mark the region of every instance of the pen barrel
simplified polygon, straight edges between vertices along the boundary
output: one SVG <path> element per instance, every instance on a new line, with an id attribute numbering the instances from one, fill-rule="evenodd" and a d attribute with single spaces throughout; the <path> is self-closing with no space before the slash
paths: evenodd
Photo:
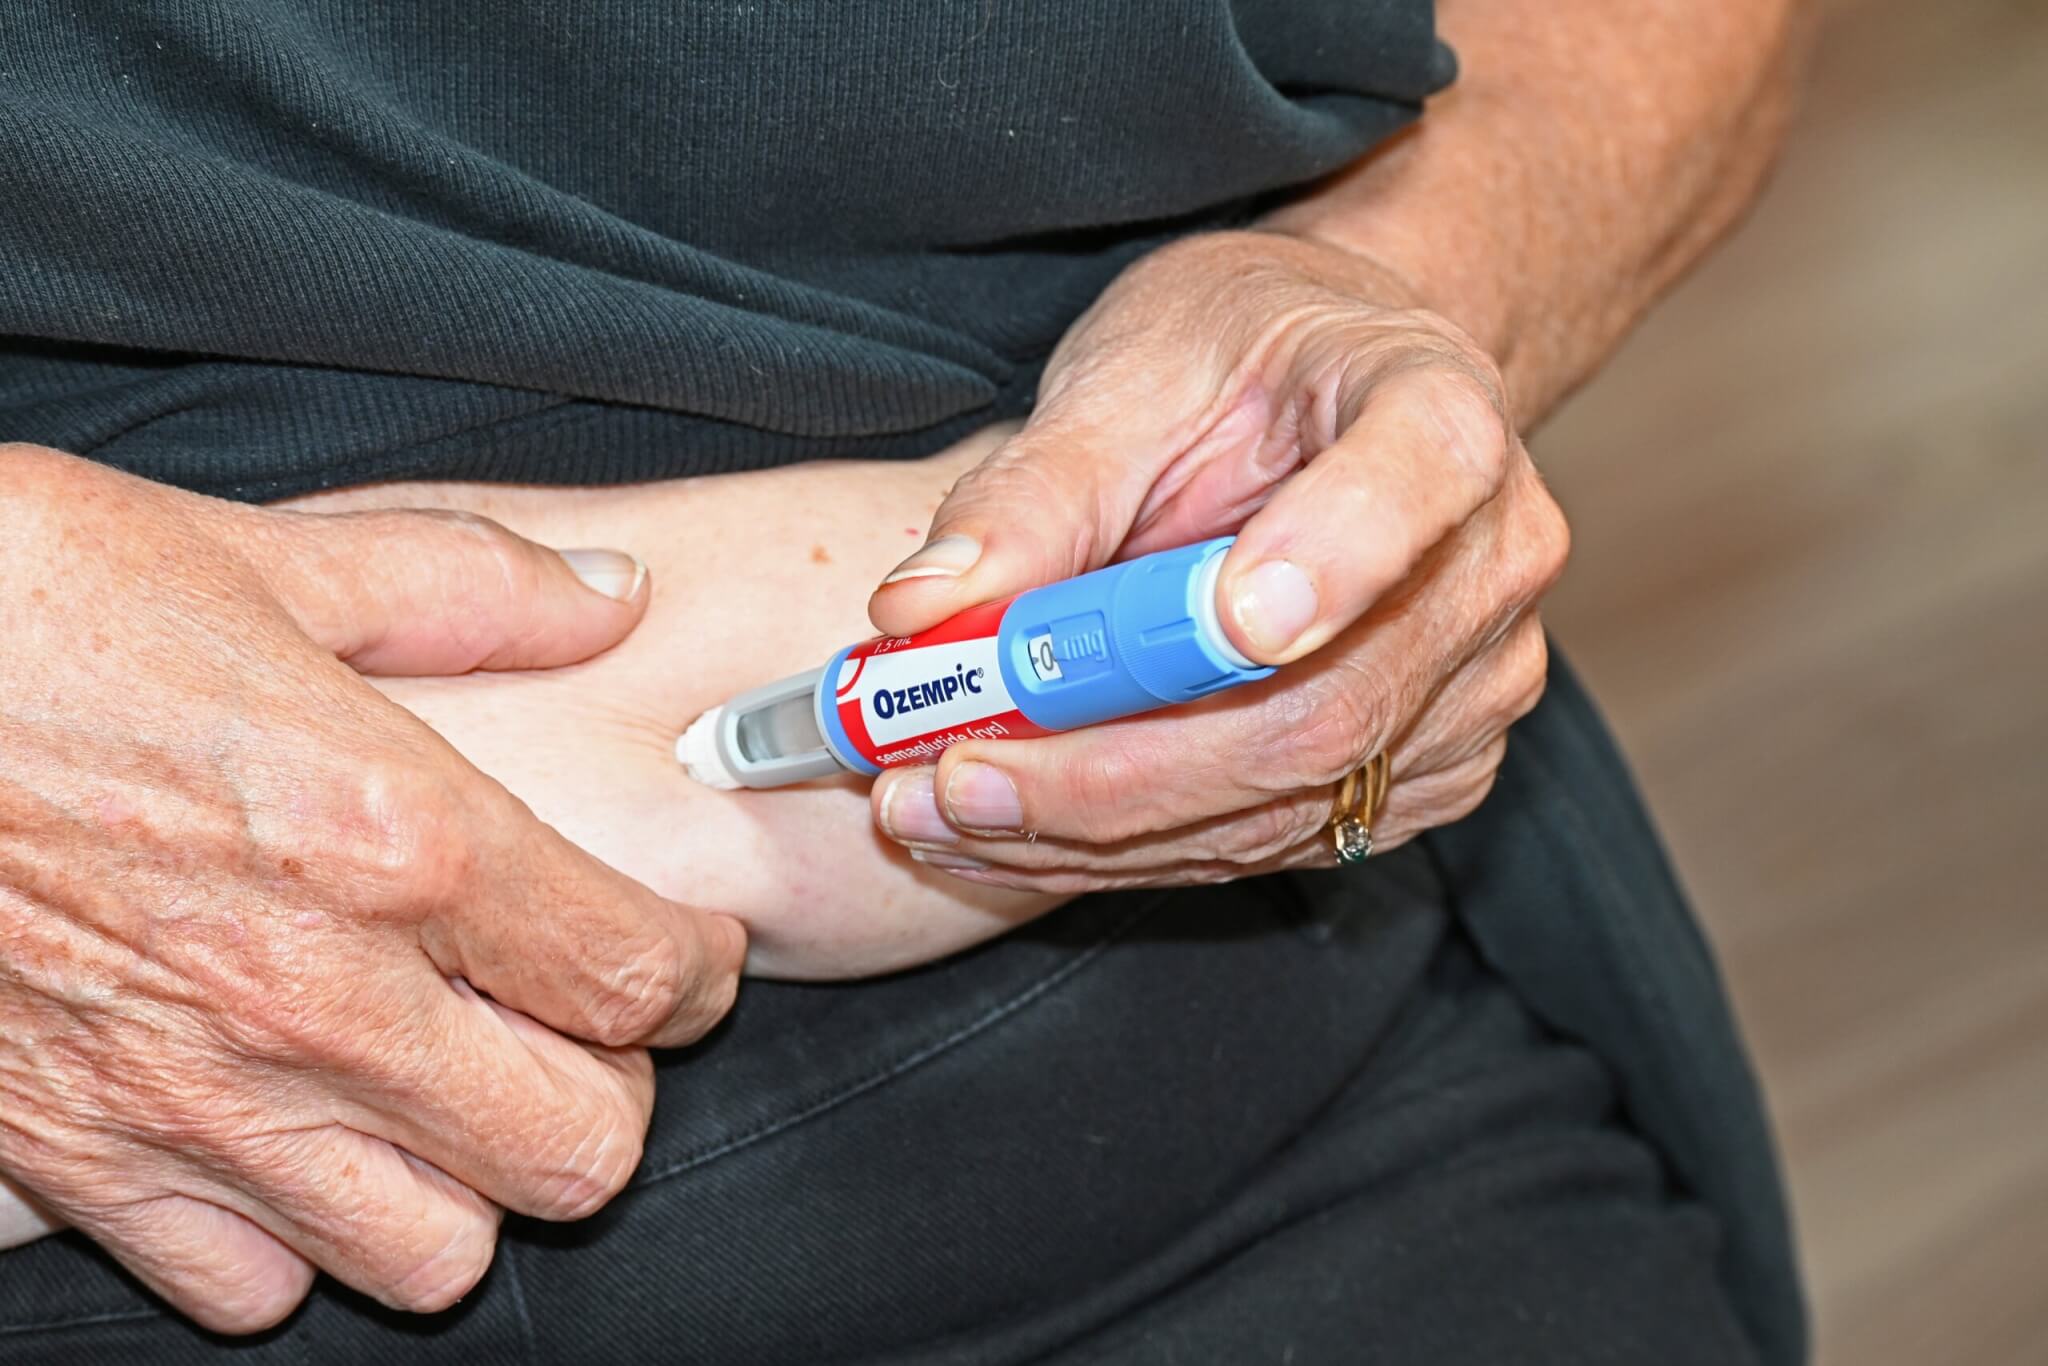
<path id="1" fill-rule="evenodd" d="M 819 729 L 834 756 L 849 769 L 870 774 L 904 764 L 935 762 L 945 749 L 964 740 L 1025 738 L 1073 729 L 1199 698 L 1272 674 L 1235 651 L 1220 628 L 1215 606 L 1217 572 L 1233 538 L 1225 537 L 1119 564 L 969 610 L 923 633 L 865 641 L 840 651 L 822 672 L 815 701 Z"/>

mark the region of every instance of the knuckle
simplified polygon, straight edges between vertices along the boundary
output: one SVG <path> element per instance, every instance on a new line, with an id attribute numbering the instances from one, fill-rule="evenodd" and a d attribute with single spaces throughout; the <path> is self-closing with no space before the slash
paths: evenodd
<path id="1" fill-rule="evenodd" d="M 285 1319 L 309 1293 L 315 1273 L 311 1264 L 276 1243 L 263 1247 L 240 1246 L 218 1258 L 193 1258 L 177 1255 L 196 1246 L 214 1247 L 214 1219 L 192 1217 L 204 1207 L 184 1196 L 154 1194 L 84 1211 L 79 1223 L 100 1244 L 133 1255 L 156 1273 L 168 1299 L 212 1332 L 238 1336 L 265 1331 Z"/>
<path id="2" fill-rule="evenodd" d="M 1390 337 L 1389 369 L 1383 372 L 1386 391 L 1400 401 L 1414 406 L 1442 436 L 1447 451 L 1485 497 L 1491 497 L 1505 482 L 1517 436 L 1508 417 L 1505 383 L 1493 360 L 1453 325 L 1433 313 L 1418 310 L 1401 315 L 1401 324 Z"/>
<path id="3" fill-rule="evenodd" d="M 540 1175 L 534 1208 L 530 1211 L 539 1217 L 559 1221 L 575 1221 L 595 1213 L 624 1190 L 641 1161 L 644 1124 L 637 1119 L 634 1106 L 622 1095 L 608 1102 L 592 1108 L 573 1145 L 556 1161 L 548 1164 Z"/>
<path id="4" fill-rule="evenodd" d="M 1468 362 L 1430 367 L 1423 398 L 1431 417 L 1443 433 L 1450 454 L 1486 495 L 1496 492 L 1505 480 L 1513 437 L 1495 388 Z"/>
<path id="5" fill-rule="evenodd" d="M 613 1046 L 629 1045 L 653 1034 L 677 1012 L 694 973 L 691 960 L 702 955 L 670 934 L 658 933 L 615 954 L 595 980 L 588 1014 L 592 1041 Z"/>
<path id="6" fill-rule="evenodd" d="M 314 1274 L 310 1265 L 296 1258 L 280 1256 L 264 1259 L 260 1265 L 239 1267 L 237 1275 L 206 1287 L 207 1326 L 226 1335 L 250 1335 L 275 1327 L 294 1311 L 310 1291 Z"/>
<path id="7" fill-rule="evenodd" d="M 416 1313 L 436 1313 L 455 1305 L 480 1282 L 494 1258 L 498 1231 L 497 1220 L 481 1209 L 451 1206 L 449 1216 L 434 1226 L 435 1237 L 425 1254 L 412 1260 L 389 1284 L 383 1297 L 392 1306 Z"/>
<path id="8" fill-rule="evenodd" d="M 738 970 L 717 972 L 695 995 L 699 1003 L 692 1015 L 690 1039 L 699 1037 L 723 1020 L 737 1002 L 740 980 Z"/>
<path id="9" fill-rule="evenodd" d="M 472 882 L 477 856 L 447 783 L 441 776 L 409 758 L 370 760 L 358 770 L 333 834 L 342 846 L 334 852 L 353 888 L 368 893 L 368 905 L 418 911 L 455 902 Z"/>
<path id="10" fill-rule="evenodd" d="M 1417 829 L 1430 829 L 1462 819 L 1478 808 L 1492 791 L 1506 753 L 1506 739 L 1502 736 L 1496 738 L 1476 756 L 1441 775 L 1441 780 L 1432 784 L 1426 798 L 1420 802 L 1410 821 Z"/>
<path id="11" fill-rule="evenodd" d="M 502 589 L 510 601 L 526 601 L 540 589 L 540 564 L 532 552 L 531 544 L 501 523 L 472 514 L 455 514 L 463 533 L 473 542 L 482 583 Z"/>
<path id="12" fill-rule="evenodd" d="M 1327 817 L 1327 801 L 1319 797 L 1271 803 L 1244 814 L 1238 822 L 1232 847 L 1223 852 L 1223 860 L 1237 871 L 1269 862 L 1287 853 L 1315 833 Z"/>
<path id="13" fill-rule="evenodd" d="M 443 613 L 442 629 L 451 652 L 480 666 L 497 656 L 508 644 L 525 645 L 543 626 L 537 618 L 526 621 L 523 632 L 504 612 L 539 600 L 545 588 L 543 561 L 529 542 L 495 520 L 465 511 L 429 510 L 387 514 L 399 518 L 423 518 L 433 523 L 439 533 L 432 560 L 438 569 L 440 593 L 454 610 Z"/>
<path id="14" fill-rule="evenodd" d="M 226 1336 L 246 1336 L 264 1332 L 282 1322 L 303 1300 L 310 1289 L 309 1279 L 304 1287 L 272 1287 L 258 1283 L 237 1282 L 217 1288 L 209 1287 L 207 1327 Z"/>
<path id="15" fill-rule="evenodd" d="M 696 1041 L 723 1020 L 737 1002 L 745 956 L 744 945 L 736 955 L 716 948 L 707 937 L 693 935 L 685 944 L 678 1004 L 669 1017 L 669 1025 L 656 1036 L 663 1046 L 677 1046 Z"/>
<path id="16" fill-rule="evenodd" d="M 527 542 L 502 524 L 478 513 L 459 510 L 432 509 L 428 510 L 402 510 L 380 515 L 401 519 L 423 518 L 432 522 L 468 555 L 480 557 L 484 563 L 492 564 L 510 578 L 532 573 L 532 564 L 526 553 Z"/>
<path id="17" fill-rule="evenodd" d="M 1436 356 L 1447 366 L 1463 370 L 1470 375 L 1495 409 L 1505 410 L 1505 383 L 1495 359 L 1459 324 L 1436 310 L 1424 307 L 1415 307 L 1401 311 L 1397 316 L 1413 346 L 1424 353 Z"/>
<path id="18" fill-rule="evenodd" d="M 624 1104 L 630 1115 L 630 1122 L 636 1131 L 644 1132 L 651 1119 L 656 1097 L 655 1071 L 650 1053 L 644 1048 L 613 1050 L 608 1056 Z"/>
<path id="19" fill-rule="evenodd" d="M 1058 423 L 1054 420 L 1080 403 L 1081 399 L 1070 392 L 1041 408 L 1041 426 L 1018 433 L 983 464 L 960 480 L 950 498 L 949 526 L 996 523 L 1011 537 L 1026 529 L 1037 538 L 1051 562 L 1079 565 L 1095 563 L 1104 549 L 1099 543 L 1097 518 L 1064 513 L 1072 499 L 1071 476 L 1063 462 L 1057 458 L 1057 437 L 1044 434 Z M 1029 515 L 1031 509 L 1055 509 L 1060 515 L 1046 517 Z"/>
<path id="20" fill-rule="evenodd" d="M 483 515 L 469 511 L 453 509 L 430 509 L 418 511 L 403 510 L 388 514 L 395 517 L 419 516 L 430 519 L 448 530 L 452 535 L 468 537 L 486 545 L 494 544 L 508 534 L 502 525 Z"/>
<path id="21" fill-rule="evenodd" d="M 1363 666 L 1329 671 L 1303 690 L 1304 707 L 1283 733 L 1290 735 L 1289 752 L 1296 786 L 1315 786 L 1339 780 L 1380 747 L 1390 728 L 1382 699 L 1392 695 L 1390 687 Z"/>
<path id="22" fill-rule="evenodd" d="M 1161 828 L 1162 815 L 1147 803 L 1131 801 L 1131 794 L 1149 787 L 1134 772 L 1140 764 L 1121 750 L 1105 745 L 1086 745 L 1063 774 L 1066 791 L 1062 806 L 1075 817 L 1071 836 L 1093 843 L 1111 844 L 1152 833 Z"/>
<path id="23" fill-rule="evenodd" d="M 1521 587 L 1521 595 L 1526 601 L 1540 597 L 1558 582 L 1569 559 L 1572 538 L 1569 523 L 1561 507 L 1531 469 L 1530 479 L 1535 491 L 1525 502 L 1518 535 L 1514 539 L 1514 562 L 1510 578 Z"/>

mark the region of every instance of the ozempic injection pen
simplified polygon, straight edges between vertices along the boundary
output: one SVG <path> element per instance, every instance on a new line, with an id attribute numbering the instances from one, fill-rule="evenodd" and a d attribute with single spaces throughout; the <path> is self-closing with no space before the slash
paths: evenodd
<path id="1" fill-rule="evenodd" d="M 935 762 L 944 749 L 960 740 L 1026 738 L 1077 728 L 1195 699 L 1272 674 L 1233 648 L 1218 623 L 1215 584 L 1232 536 L 1130 560 L 963 612 L 928 630 L 907 637 L 880 637 L 846 647 L 821 667 L 742 694 L 700 716 L 677 743 L 677 756 L 695 780 L 719 788 L 769 788 L 848 771 L 873 776 L 886 767 Z"/>

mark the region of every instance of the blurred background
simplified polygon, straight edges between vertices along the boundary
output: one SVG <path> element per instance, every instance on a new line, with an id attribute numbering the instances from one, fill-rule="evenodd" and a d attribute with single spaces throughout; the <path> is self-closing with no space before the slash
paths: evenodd
<path id="1" fill-rule="evenodd" d="M 2048 1362 L 2048 4 L 2036 0 L 1837 0 L 1820 48 L 1805 113 L 1773 185 L 1748 225 L 1656 314 L 1603 376 L 1538 437 L 1534 451 L 1575 523 L 1576 556 L 1547 616 L 1619 730 L 1720 953 L 1770 1097 L 1790 1175 L 1824 1366 L 2015 1366 Z"/>

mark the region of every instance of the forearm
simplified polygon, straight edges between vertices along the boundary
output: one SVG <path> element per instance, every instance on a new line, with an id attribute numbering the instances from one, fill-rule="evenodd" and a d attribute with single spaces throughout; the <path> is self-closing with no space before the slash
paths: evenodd
<path id="1" fill-rule="evenodd" d="M 1271 217 L 1266 226 L 1330 242 L 1363 254 L 1405 281 L 1424 303 L 1458 323 L 1501 362 L 1521 425 L 1532 426 L 1596 368 L 1651 303 L 1736 221 L 1759 189 L 1788 121 L 1811 6 L 1801 0 L 1674 0 L 1657 6 L 1593 0 L 1537 5 L 1520 0 L 1439 0 L 1441 32 L 1460 54 L 1461 75 L 1412 134 Z"/>

